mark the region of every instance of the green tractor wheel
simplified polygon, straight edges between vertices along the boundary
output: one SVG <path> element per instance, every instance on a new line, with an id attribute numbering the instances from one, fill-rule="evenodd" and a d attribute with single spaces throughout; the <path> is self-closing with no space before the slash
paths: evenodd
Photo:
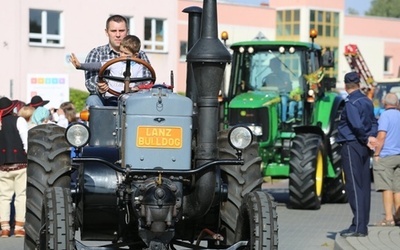
<path id="1" fill-rule="evenodd" d="M 289 192 L 289 207 L 296 209 L 319 209 L 321 205 L 322 196 L 324 184 L 324 176 L 326 161 L 326 151 L 321 136 L 314 134 L 307 133 L 303 134 L 297 134 L 293 140 L 290 155 Z"/>

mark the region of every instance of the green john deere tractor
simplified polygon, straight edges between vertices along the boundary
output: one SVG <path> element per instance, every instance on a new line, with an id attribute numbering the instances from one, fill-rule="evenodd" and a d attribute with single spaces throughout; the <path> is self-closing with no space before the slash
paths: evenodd
<path id="1" fill-rule="evenodd" d="M 333 52 L 327 51 L 322 54 L 321 47 L 313 42 L 265 41 L 255 40 L 235 43 L 230 47 L 233 53 L 229 84 L 223 87 L 224 99 L 222 121 L 223 126 L 247 125 L 258 139 L 259 147 L 259 154 L 262 159 L 261 170 L 265 179 L 280 179 L 289 178 L 289 207 L 296 209 L 319 209 L 322 203 L 347 203 L 347 195 L 344 188 L 344 177 L 341 164 L 340 145 L 335 140 L 339 118 L 344 105 L 344 98 L 337 92 L 333 90 L 337 79 L 324 77 L 324 69 L 334 66 Z M 276 72 L 277 63 L 280 68 L 280 73 Z"/>

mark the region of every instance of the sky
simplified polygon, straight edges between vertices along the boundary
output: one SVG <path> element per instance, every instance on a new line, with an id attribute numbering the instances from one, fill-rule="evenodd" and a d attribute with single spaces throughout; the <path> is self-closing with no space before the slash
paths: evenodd
<path id="1" fill-rule="evenodd" d="M 345 0 L 346 8 L 346 14 L 348 8 L 352 8 L 358 11 L 360 15 L 364 15 L 364 13 L 368 10 L 369 10 L 372 0 Z M 254 4 L 258 5 L 262 2 L 269 2 L 269 0 L 221 0 L 221 2 L 223 1 L 227 2 L 238 3 Z M 329 1 L 328 0 L 325 0 L 325 1 Z M 329 0 L 330 1 L 332 1 L 333 0 Z"/>

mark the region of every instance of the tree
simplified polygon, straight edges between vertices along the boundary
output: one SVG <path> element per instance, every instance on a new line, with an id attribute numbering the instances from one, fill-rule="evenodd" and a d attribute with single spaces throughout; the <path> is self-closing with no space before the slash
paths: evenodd
<path id="1" fill-rule="evenodd" d="M 372 0 L 370 9 L 364 15 L 371 16 L 389 17 L 396 18 L 400 18 L 400 0 Z"/>
<path id="2" fill-rule="evenodd" d="M 85 101 L 89 94 L 87 91 L 83 91 L 81 90 L 70 88 L 70 100 L 74 105 L 76 109 L 77 112 L 79 112 L 86 108 L 85 105 Z"/>
<path id="3" fill-rule="evenodd" d="M 353 15 L 359 15 L 359 11 L 355 9 L 350 7 L 351 8 L 348 8 L 347 12 L 348 10 L 348 14 Z"/>

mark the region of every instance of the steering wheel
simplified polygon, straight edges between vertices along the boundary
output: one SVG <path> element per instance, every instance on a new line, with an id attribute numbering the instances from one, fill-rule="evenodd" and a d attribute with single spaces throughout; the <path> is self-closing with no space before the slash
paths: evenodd
<path id="1" fill-rule="evenodd" d="M 133 82 L 138 82 L 151 81 L 153 84 L 156 80 L 156 74 L 152 66 L 144 60 L 127 56 L 122 56 L 117 58 L 109 60 L 100 68 L 98 76 L 99 78 L 98 83 L 106 83 L 105 79 L 113 80 L 124 83 L 124 91 L 125 93 L 129 92 L 129 84 Z M 116 63 L 122 61 L 126 61 L 126 67 L 124 75 L 120 77 L 116 76 L 110 76 L 104 75 L 104 73 L 108 67 Z M 142 65 L 148 69 L 151 73 L 151 77 L 143 77 L 131 78 L 131 60 Z M 123 94 L 110 88 L 106 91 L 115 96 L 119 96 Z"/>

